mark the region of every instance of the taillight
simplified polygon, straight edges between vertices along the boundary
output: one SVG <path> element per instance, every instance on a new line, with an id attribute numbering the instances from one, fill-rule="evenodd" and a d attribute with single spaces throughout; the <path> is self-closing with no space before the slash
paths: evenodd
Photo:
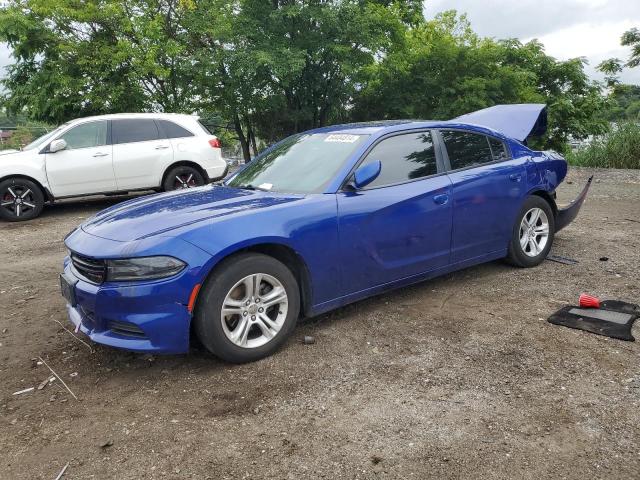
<path id="1" fill-rule="evenodd" d="M 212 148 L 221 148 L 221 143 L 219 139 L 217 139 L 219 138 L 209 139 L 209 143 Z"/>

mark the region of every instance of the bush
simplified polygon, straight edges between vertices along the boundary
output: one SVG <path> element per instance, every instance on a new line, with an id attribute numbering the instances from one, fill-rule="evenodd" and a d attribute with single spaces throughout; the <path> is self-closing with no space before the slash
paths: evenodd
<path id="1" fill-rule="evenodd" d="M 591 167 L 617 168 L 626 169 L 640 169 L 640 124 L 632 123 L 625 123 L 620 125 L 609 133 L 595 140 L 585 149 L 576 151 L 569 153 L 566 157 L 569 163 L 573 165 Z"/>

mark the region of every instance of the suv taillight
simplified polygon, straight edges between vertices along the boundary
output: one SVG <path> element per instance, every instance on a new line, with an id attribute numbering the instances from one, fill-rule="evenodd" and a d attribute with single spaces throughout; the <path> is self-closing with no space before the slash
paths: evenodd
<path id="1" fill-rule="evenodd" d="M 210 140 L 209 139 L 209 143 L 212 148 L 221 148 L 221 143 L 219 139 L 215 138 Z"/>

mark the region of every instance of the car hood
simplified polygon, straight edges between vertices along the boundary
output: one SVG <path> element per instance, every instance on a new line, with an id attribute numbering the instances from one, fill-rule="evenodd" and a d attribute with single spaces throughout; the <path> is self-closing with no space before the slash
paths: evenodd
<path id="1" fill-rule="evenodd" d="M 11 154 L 20 153 L 20 151 L 19 150 L 11 149 L 7 149 L 9 150 L 4 150 L 0 151 L 0 156 L 3 156 Z"/>
<path id="2" fill-rule="evenodd" d="M 99 213 L 80 227 L 87 233 L 99 237 L 123 242 L 142 239 L 157 235 L 170 235 L 172 230 L 204 222 L 216 221 L 232 215 L 241 215 L 287 203 L 300 200 L 305 197 L 301 195 L 282 194 L 260 191 L 245 190 L 220 186 L 206 186 L 199 188 L 182 190 L 139 198 L 116 205 Z"/>

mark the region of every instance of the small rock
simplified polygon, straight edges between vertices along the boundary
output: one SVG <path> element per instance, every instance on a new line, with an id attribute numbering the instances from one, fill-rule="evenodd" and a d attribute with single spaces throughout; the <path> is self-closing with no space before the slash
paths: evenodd
<path id="1" fill-rule="evenodd" d="M 605 262 L 609 260 L 609 258 L 605 256 L 603 256 L 599 258 L 599 261 L 601 261 Z"/>
<path id="2" fill-rule="evenodd" d="M 99 444 L 100 448 L 104 449 L 112 446 L 113 445 L 113 441 L 110 439 L 108 439 Z"/>
<path id="3" fill-rule="evenodd" d="M 255 407 L 253 410 L 253 412 L 255 415 L 259 414 L 260 410 L 259 407 Z"/>

